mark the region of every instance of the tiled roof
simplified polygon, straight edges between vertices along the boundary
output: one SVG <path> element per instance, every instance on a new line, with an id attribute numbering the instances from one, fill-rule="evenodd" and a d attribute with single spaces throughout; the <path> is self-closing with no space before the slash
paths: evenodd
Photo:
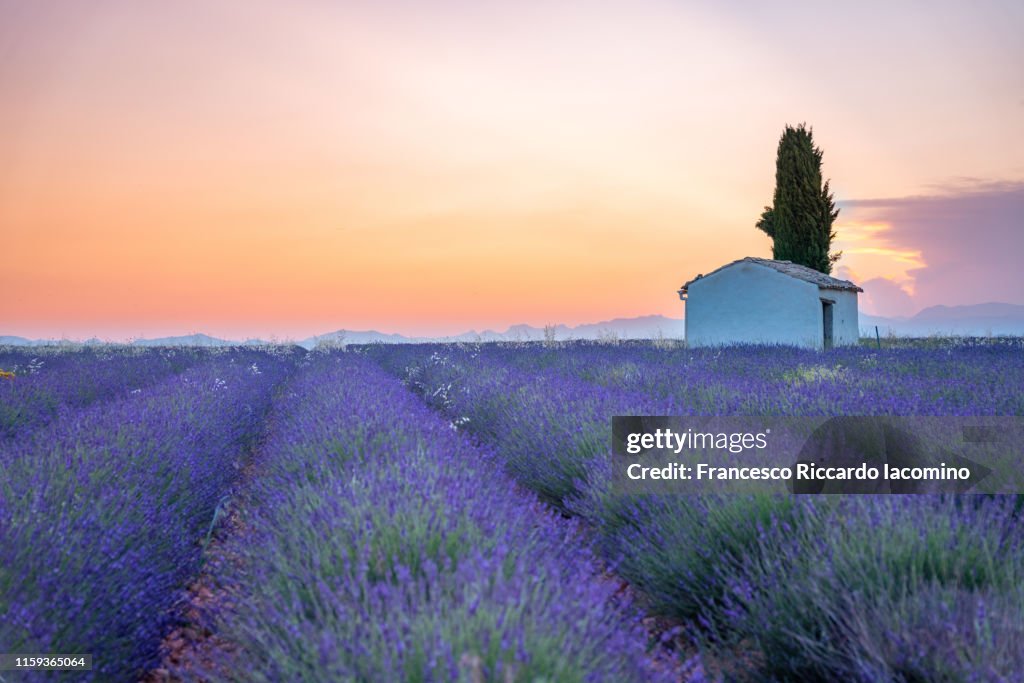
<path id="1" fill-rule="evenodd" d="M 826 289 L 862 292 L 863 290 L 852 282 L 835 278 L 808 267 L 790 262 L 754 257 L 746 257 L 725 265 L 705 275 L 700 275 L 684 284 L 679 293 L 686 293 L 689 285 L 702 278 L 735 265 L 746 262 L 766 266 L 786 275 L 817 285 L 821 289 Z"/>

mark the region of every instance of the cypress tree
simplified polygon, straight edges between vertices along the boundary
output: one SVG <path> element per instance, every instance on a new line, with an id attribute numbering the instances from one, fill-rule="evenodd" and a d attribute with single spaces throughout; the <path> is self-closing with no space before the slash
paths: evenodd
<path id="1" fill-rule="evenodd" d="M 830 254 L 831 243 L 835 236 L 832 226 L 839 212 L 834 203 L 828 181 L 822 182 L 821 164 L 823 151 L 814 145 L 812 131 L 801 124 L 795 128 L 787 125 L 779 141 L 776 165 L 776 184 L 772 206 L 765 208 L 756 226 L 773 239 L 773 259 L 785 260 L 804 265 L 824 273 L 830 273 L 833 265 L 840 257 L 842 252 Z"/>

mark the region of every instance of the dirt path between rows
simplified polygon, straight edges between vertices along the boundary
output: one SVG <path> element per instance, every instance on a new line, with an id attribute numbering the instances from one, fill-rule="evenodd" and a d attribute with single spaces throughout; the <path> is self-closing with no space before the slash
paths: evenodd
<path id="1" fill-rule="evenodd" d="M 219 585 L 215 577 L 223 574 L 222 568 L 229 565 L 239 566 L 244 560 L 231 553 L 229 542 L 247 533 L 243 503 L 246 491 L 256 475 L 256 453 L 252 452 L 242 470 L 235 488 L 238 493 L 226 503 L 226 512 L 220 522 L 216 524 L 209 542 L 203 552 L 204 562 L 199 574 L 187 587 L 183 602 L 177 611 L 180 625 L 172 629 L 164 638 L 160 646 L 160 666 L 149 671 L 140 679 L 140 683 L 176 683 L 186 681 L 207 681 L 206 672 L 223 672 L 224 662 L 230 658 L 225 656 L 238 650 L 236 645 L 220 637 L 215 630 L 215 613 L 231 608 L 231 595 Z"/>

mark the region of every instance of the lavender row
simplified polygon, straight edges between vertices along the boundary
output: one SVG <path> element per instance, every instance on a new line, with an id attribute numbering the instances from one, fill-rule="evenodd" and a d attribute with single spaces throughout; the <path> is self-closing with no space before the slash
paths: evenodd
<path id="1" fill-rule="evenodd" d="M 837 349 L 826 353 L 792 347 L 768 346 L 725 349 L 696 349 L 639 342 L 614 345 L 582 342 L 564 343 L 554 348 L 540 344 L 457 346 L 443 345 L 417 346 L 396 350 L 398 356 L 420 357 L 436 352 L 455 362 L 472 357 L 494 365 L 515 368 L 527 374 L 576 378 L 611 389 L 641 393 L 684 414 L 727 415 L 1024 415 L 1024 341 L 1012 338 L 987 340 L 951 340 L 880 350 L 869 346 Z"/>
<path id="2" fill-rule="evenodd" d="M 504 350 L 491 345 L 482 348 L 430 345 L 369 349 L 383 367 L 403 378 L 431 406 L 443 410 L 456 425 L 465 428 L 495 447 L 503 462 L 515 479 L 541 496 L 546 502 L 562 508 L 565 501 L 578 493 L 578 484 L 586 479 L 592 461 L 608 455 L 611 416 L 637 414 L 682 414 L 683 407 L 652 399 L 644 393 L 596 385 L 542 366 L 531 372 L 503 360 Z"/>
<path id="3" fill-rule="evenodd" d="M 428 401 L 497 446 L 515 478 L 557 505 L 578 492 L 575 482 L 585 479 L 589 461 L 607 457 L 611 417 L 616 414 L 677 415 L 1024 415 L 1024 352 L 1009 342 L 971 347 L 958 346 L 942 349 L 849 350 L 830 354 L 785 347 L 754 347 L 724 350 L 666 350 L 639 344 L 619 346 L 576 344 L 553 349 L 540 345 L 424 345 L 370 350 L 388 369 L 416 387 Z"/>
<path id="4" fill-rule="evenodd" d="M 288 358 L 252 351 L 221 353 L 182 373 L 118 399 L 68 415 L 27 437 L 0 444 L 0 614 L 0 652 L 92 653 L 95 668 L 84 679 L 130 680 L 155 663 L 159 642 L 171 619 L 170 609 L 199 564 L 201 543 L 218 507 L 256 435 L 272 389 L 292 363 Z"/>
<path id="5" fill-rule="evenodd" d="M 935 496 L 850 496 L 832 504 L 806 509 L 796 525 L 774 518 L 751 545 L 751 552 L 738 563 L 720 562 L 715 567 L 727 589 L 722 595 L 721 624 L 734 641 L 755 643 L 761 656 L 756 672 L 763 678 L 817 681 L 978 681 L 1008 683 L 1024 681 L 1024 573 L 1024 530 L 1014 496 L 978 499 Z"/>
<path id="6" fill-rule="evenodd" d="M 24 438 L 26 433 L 58 417 L 63 412 L 73 412 L 96 401 L 128 394 L 132 391 L 159 381 L 168 376 L 182 371 L 204 357 L 196 350 L 166 349 L 134 349 L 130 348 L 96 349 L 87 347 L 80 349 L 35 349 L 0 369 L 13 373 L 13 378 L 0 379 L 0 439 L 17 436 Z"/>
<path id="7" fill-rule="evenodd" d="M 795 524 L 802 517 L 792 500 L 765 496 L 740 499 L 720 496 L 695 499 L 669 496 L 630 498 L 610 494 L 610 424 L 612 415 L 649 414 L 687 414 L 685 408 L 638 393 L 588 382 L 550 367 L 556 362 L 571 366 L 571 360 L 552 358 L 542 347 L 520 347 L 523 357 L 507 358 L 513 350 L 492 346 L 480 349 L 445 347 L 376 348 L 371 351 L 384 364 L 398 373 L 429 403 L 494 448 L 511 475 L 559 507 L 586 520 L 593 529 L 597 547 L 619 574 L 644 592 L 650 611 L 690 623 L 717 609 L 728 586 L 716 566 L 745 556 L 765 525 L 778 518 Z M 548 359 L 547 365 L 532 372 L 524 369 L 528 360 Z M 574 351 L 561 348 L 553 353 L 568 356 Z"/>
<path id="8" fill-rule="evenodd" d="M 628 581 L 644 593 L 649 610 L 694 624 L 693 635 L 708 644 L 754 646 L 754 654 L 736 658 L 752 668 L 754 677 L 808 680 L 1011 680 L 1023 662 L 1005 644 L 1024 622 L 1024 604 L 1017 588 L 1022 556 L 1020 523 L 1013 500 L 956 500 L 922 497 L 907 501 L 869 499 L 842 505 L 782 496 L 620 496 L 609 492 L 608 452 L 610 419 L 613 414 L 687 414 L 715 407 L 727 415 L 731 405 L 741 413 L 755 406 L 744 395 L 764 390 L 770 374 L 804 378 L 789 389 L 775 388 L 775 406 L 786 403 L 786 390 L 813 396 L 824 378 L 806 376 L 807 361 L 833 357 L 787 349 L 736 349 L 715 352 L 702 364 L 679 364 L 680 353 L 640 348 L 564 348 L 555 352 L 536 346 L 516 350 L 492 346 L 480 348 L 429 347 L 373 350 L 383 363 L 402 375 L 453 422 L 470 429 L 490 443 L 518 480 L 556 499 L 591 525 L 600 551 Z M 907 367 L 929 382 L 944 377 L 947 362 L 967 378 L 957 385 L 957 406 L 969 414 L 1014 410 L 1013 396 L 999 383 L 1018 375 L 1019 360 L 988 346 L 949 360 L 928 351 L 887 353 L 877 363 Z M 675 402 L 706 386 L 728 387 L 725 397 L 695 408 Z M 862 380 L 854 391 L 865 413 L 876 398 L 885 403 L 884 382 L 867 394 L 870 383 Z M 924 623 L 929 610 L 950 615 L 941 632 L 928 635 Z M 937 411 L 948 405 L 920 391 L 916 410 Z M 843 405 L 829 398 L 814 405 L 830 413 Z M 629 374 L 609 372 L 614 368 L 631 367 Z M 656 353 L 665 353 L 661 368 Z"/>
<path id="9" fill-rule="evenodd" d="M 356 353 L 321 356 L 296 381 L 272 418 L 274 428 L 262 451 L 246 524 L 251 530 L 225 552 L 243 563 L 224 563 L 221 579 L 235 607 L 220 616 L 220 635 L 242 646 L 237 656 L 210 677 L 224 680 L 277 681 L 359 680 L 364 681 L 607 681 L 660 680 L 644 655 L 646 638 L 630 607 L 615 596 L 616 585 L 599 578 L 600 567 L 572 524 L 552 515 L 513 485 L 497 464 L 393 378 Z"/>

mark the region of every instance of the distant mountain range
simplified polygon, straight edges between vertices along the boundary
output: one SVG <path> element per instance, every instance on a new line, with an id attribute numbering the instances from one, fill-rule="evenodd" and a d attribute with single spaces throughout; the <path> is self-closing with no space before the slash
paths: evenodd
<path id="1" fill-rule="evenodd" d="M 132 341 L 133 345 L 140 346 L 189 346 L 212 347 L 229 345 L 238 343 L 217 338 L 204 334 L 193 334 L 193 335 L 147 339 L 139 339 Z"/>
<path id="2" fill-rule="evenodd" d="M 862 336 L 874 336 L 874 326 L 878 326 L 880 335 L 913 336 L 947 335 L 970 336 L 1007 335 L 1024 336 L 1024 305 L 1000 303 L 984 303 L 972 305 L 951 306 L 939 305 L 925 308 L 912 317 L 884 317 L 861 314 L 859 318 Z"/>
<path id="3" fill-rule="evenodd" d="M 398 334 L 387 334 L 374 331 L 358 331 L 342 330 L 312 337 L 298 342 L 301 346 L 312 348 L 319 343 L 342 343 L 347 344 L 390 343 L 459 342 L 523 341 L 545 340 L 545 328 L 523 324 L 510 326 L 504 333 L 491 330 L 478 331 L 473 330 L 448 337 L 409 337 Z M 684 336 L 684 320 L 657 315 L 633 318 L 620 318 L 602 322 L 575 326 L 557 325 L 553 330 L 556 340 L 613 338 L 621 339 L 680 338 Z"/>
<path id="4" fill-rule="evenodd" d="M 1024 305 L 1000 303 L 986 303 L 973 305 L 929 307 L 910 317 L 885 317 L 860 314 L 861 336 L 873 336 L 877 325 L 880 336 L 914 336 L 947 335 L 972 336 L 1005 335 L 1024 336 Z M 488 330 L 479 332 L 471 330 L 458 335 L 443 337 L 414 337 L 371 330 L 363 331 L 341 330 L 308 338 L 295 343 L 309 349 L 320 343 L 335 344 L 516 341 L 536 341 L 545 339 L 545 328 L 521 324 L 512 326 L 503 332 Z M 644 339 L 659 338 L 680 339 L 685 336 L 683 320 L 659 315 L 622 318 L 575 326 L 556 325 L 553 330 L 556 340 L 579 339 Z M 205 334 L 134 340 L 131 344 L 139 346 L 203 346 L 256 345 L 268 343 L 255 338 L 240 342 L 216 338 Z M 15 336 L 0 336 L 0 345 L 29 346 L 64 343 L 60 340 L 32 340 Z M 102 340 L 90 339 L 83 343 L 103 344 Z"/>
<path id="5" fill-rule="evenodd" d="M 216 347 L 241 345 L 261 345 L 267 343 L 261 340 L 250 339 L 242 342 L 220 339 L 204 334 L 194 334 L 190 335 L 177 336 L 149 339 L 136 339 L 129 342 L 130 345 L 147 347 L 162 346 L 183 346 Z M 111 343 L 94 337 L 83 341 L 60 339 L 29 339 L 18 336 L 0 336 L 0 346 L 6 345 L 15 346 L 37 346 L 71 344 L 100 345 Z"/>
<path id="6" fill-rule="evenodd" d="M 294 342 L 308 349 L 314 348 L 318 343 L 331 344 L 458 342 L 515 341 L 535 341 L 545 339 L 545 328 L 521 324 L 512 326 L 503 332 L 488 330 L 480 332 L 471 330 L 458 335 L 439 337 L 407 336 L 395 333 L 384 333 L 373 330 L 339 330 Z M 571 327 L 559 324 L 553 328 L 557 340 L 614 338 L 619 339 L 680 338 L 684 336 L 683 320 L 658 315 L 633 318 L 623 318 Z M 251 339 L 241 342 L 222 339 L 203 334 L 132 340 L 131 344 L 138 346 L 199 346 L 210 347 L 236 345 L 260 345 L 268 342 L 257 339 Z M 33 340 L 15 336 L 0 336 L 0 345 L 30 346 L 67 343 L 66 340 L 42 339 Z M 89 339 L 85 344 L 103 344 L 100 339 Z"/>

